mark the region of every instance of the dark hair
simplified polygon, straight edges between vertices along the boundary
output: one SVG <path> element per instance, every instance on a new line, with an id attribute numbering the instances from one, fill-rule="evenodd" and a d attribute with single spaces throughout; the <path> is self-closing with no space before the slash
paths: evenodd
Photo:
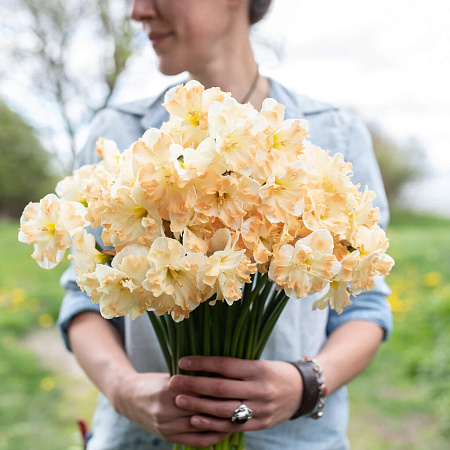
<path id="1" fill-rule="evenodd" d="M 262 20 L 267 13 L 270 7 L 272 0 L 250 0 L 249 5 L 249 19 L 250 25 L 256 24 L 258 22 Z"/>

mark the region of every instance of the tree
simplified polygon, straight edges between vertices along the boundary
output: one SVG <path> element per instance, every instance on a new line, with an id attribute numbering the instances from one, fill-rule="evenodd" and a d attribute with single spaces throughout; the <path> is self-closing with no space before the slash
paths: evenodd
<path id="1" fill-rule="evenodd" d="M 415 179 L 425 172 L 427 160 L 425 156 L 425 152 L 420 143 L 416 139 L 411 139 L 405 144 L 401 144 L 397 142 L 381 130 L 380 126 L 372 124 L 369 127 L 371 133 L 375 153 L 380 169 L 389 203 L 393 207 L 398 206 L 399 195 L 403 186 L 408 182 Z"/>
<path id="2" fill-rule="evenodd" d="M 70 170 L 75 159 L 77 134 L 81 126 L 89 121 L 94 113 L 106 105 L 113 91 L 114 86 L 132 51 L 132 27 L 126 12 L 127 0 L 19 0 L 15 2 L 0 1 L 0 8 L 4 9 L 2 28 L 9 30 L 7 51 L 8 63 L 3 71 L 3 78 L 11 79 L 19 73 L 27 79 L 32 88 L 33 95 L 51 112 L 48 118 L 51 122 L 43 125 L 64 136 L 68 148 L 71 162 L 64 165 Z"/>
<path id="3" fill-rule="evenodd" d="M 32 127 L 23 120 L 21 116 L 11 110 L 4 102 L 0 101 L 0 196 L 0 216 L 18 217 L 28 202 L 37 201 L 46 194 L 54 190 L 56 178 L 51 169 L 50 156 L 43 148 Z"/>

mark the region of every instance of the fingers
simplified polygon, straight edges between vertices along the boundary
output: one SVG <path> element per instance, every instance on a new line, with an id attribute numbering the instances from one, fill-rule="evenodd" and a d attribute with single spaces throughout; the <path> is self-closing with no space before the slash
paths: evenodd
<path id="1" fill-rule="evenodd" d="M 207 447 L 223 440 L 228 437 L 229 433 L 212 431 L 211 430 L 199 429 L 193 426 L 190 422 L 191 416 L 173 420 L 172 422 L 158 423 L 155 424 L 154 431 L 155 432 L 164 439 L 170 442 L 199 447 Z"/>
<path id="2" fill-rule="evenodd" d="M 245 424 L 237 424 L 232 422 L 231 419 L 237 407 L 240 407 L 241 401 L 229 400 L 222 400 L 202 398 L 182 394 L 176 397 L 175 402 L 178 407 L 184 409 L 194 412 L 190 420 L 191 425 L 198 429 L 232 433 L 238 431 L 246 431 L 262 429 L 273 425 L 272 418 L 273 420 L 274 405 L 266 402 L 259 402 L 245 401 L 245 403 L 252 411 L 253 418 Z"/>
<path id="3" fill-rule="evenodd" d="M 261 390 L 256 383 L 231 379 L 181 375 L 176 375 L 171 378 L 170 383 L 171 389 L 181 393 L 191 393 L 202 396 L 242 400 L 250 398 L 258 400 L 261 396 Z"/>
<path id="4" fill-rule="evenodd" d="M 239 358 L 219 357 L 190 356 L 179 359 L 179 364 L 180 368 L 191 371 L 201 371 L 219 374 L 226 378 L 239 379 L 241 380 L 254 378 L 258 373 L 261 365 L 260 361 L 237 359 Z"/>
<path id="5" fill-rule="evenodd" d="M 175 403 L 177 407 L 184 410 L 189 414 L 196 413 L 196 415 L 206 415 L 217 416 L 215 417 L 230 419 L 234 413 L 237 407 L 241 404 L 241 400 L 215 400 L 193 396 L 185 395 L 178 395 L 175 400 Z M 253 410 L 252 403 L 246 401 L 246 405 Z"/>
<path id="6" fill-rule="evenodd" d="M 191 417 L 190 422 L 192 426 L 200 430 L 206 430 L 230 434 L 236 432 L 254 431 L 268 428 L 273 425 L 270 417 L 269 416 L 258 418 L 254 418 L 243 424 L 237 424 L 232 422 L 231 419 L 221 419 L 214 417 L 195 415 Z"/>
<path id="7" fill-rule="evenodd" d="M 231 433 L 211 432 L 199 432 L 193 433 L 182 433 L 171 436 L 170 442 L 178 443 L 194 447 L 198 447 L 202 448 L 211 446 L 220 442 L 227 438 Z"/>

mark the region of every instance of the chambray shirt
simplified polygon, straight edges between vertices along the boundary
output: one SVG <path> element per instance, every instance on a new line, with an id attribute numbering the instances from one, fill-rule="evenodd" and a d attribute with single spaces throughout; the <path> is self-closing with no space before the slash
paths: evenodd
<path id="1" fill-rule="evenodd" d="M 384 330 L 386 340 L 392 329 L 392 314 L 386 298 L 390 291 L 383 278 L 379 277 L 373 290 L 360 294 L 339 316 L 335 311 L 327 309 L 312 311 L 315 295 L 297 300 L 290 300 L 277 323 L 262 355 L 262 359 L 292 361 L 306 355 L 313 357 L 318 354 L 331 333 L 341 325 L 351 320 L 366 320 L 380 325 Z M 386 227 L 389 215 L 386 198 L 379 170 L 373 151 L 370 135 L 366 127 L 356 117 L 333 106 L 296 93 L 271 80 L 270 96 L 285 105 L 285 119 L 308 119 L 311 142 L 334 153 L 341 152 L 348 161 L 353 163 L 353 183 L 361 183 L 362 190 L 366 186 L 377 193 L 375 204 L 381 211 L 381 226 Z M 347 438 L 348 412 L 348 398 L 345 386 L 328 397 L 323 416 L 319 421 L 303 417 L 276 425 L 270 429 L 246 433 L 246 450 L 270 450 L 282 448 L 286 450 L 338 450 L 350 448 Z M 92 164 L 98 161 L 95 151 L 95 141 L 101 136 L 115 140 L 120 149 L 125 149 L 150 127 L 158 127 L 169 118 L 163 106 L 164 92 L 157 97 L 108 108 L 99 113 L 93 121 L 92 130 L 81 155 L 80 164 Z M 124 417 L 115 412 L 104 395 L 100 393 L 93 423 L 93 432 L 88 444 L 88 450 L 123 450 L 172 449 L 172 445 L 149 433 Z M 112 323 L 119 328 L 124 338 L 126 352 L 137 372 L 167 372 L 157 340 L 147 316 L 143 315 L 133 321 L 127 318 L 113 319 Z M 74 269 L 69 268 L 60 279 L 67 292 L 63 300 L 58 323 L 66 344 L 70 350 L 67 332 L 71 319 L 83 311 L 99 311 L 98 307 L 76 286 Z M 101 230 L 97 229 L 92 232 L 99 238 Z"/>

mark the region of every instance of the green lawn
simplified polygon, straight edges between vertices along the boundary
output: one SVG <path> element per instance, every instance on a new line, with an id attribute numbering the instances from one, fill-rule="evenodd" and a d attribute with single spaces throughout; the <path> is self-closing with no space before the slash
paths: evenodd
<path id="1" fill-rule="evenodd" d="M 23 449 L 39 449 L 58 450 L 71 448 L 72 443 L 76 441 L 74 437 L 73 419 L 61 409 L 60 405 L 64 398 L 64 394 L 55 374 L 39 365 L 35 355 L 23 346 L 21 339 L 27 332 L 40 328 L 51 328 L 54 324 L 63 292 L 58 283 L 58 279 L 64 269 L 64 265 L 52 271 L 46 271 L 39 268 L 34 260 L 30 258 L 32 247 L 17 242 L 18 223 L 0 223 L 0 304 L 1 309 L 0 320 L 0 449 L 16 450 Z"/>
<path id="2" fill-rule="evenodd" d="M 450 333 L 450 222 L 428 217 L 414 217 L 406 214 L 393 217 L 389 231 L 390 245 L 389 252 L 397 262 L 388 280 L 393 292 L 390 300 L 394 313 L 394 331 L 390 341 L 382 346 L 376 358 L 367 371 L 350 384 L 351 412 L 350 437 L 355 449 L 441 449 L 450 447 Z"/>
<path id="3" fill-rule="evenodd" d="M 391 243 L 390 253 L 397 261 L 389 280 L 393 293 L 390 299 L 394 311 L 395 327 L 391 340 L 381 348 L 376 359 L 365 373 L 350 384 L 351 412 L 350 438 L 354 449 L 441 449 L 450 447 L 450 330 L 450 221 L 406 215 L 394 217 L 388 233 Z M 24 348 L 21 339 L 26 333 L 41 328 L 53 327 L 62 295 L 58 280 L 65 267 L 59 267 L 51 271 L 41 270 L 30 257 L 32 247 L 17 243 L 17 224 L 2 222 L 0 226 L 0 346 L 0 449 L 80 449 L 75 422 L 80 406 L 76 405 L 61 376 L 41 367 L 33 353 Z M 92 408 L 92 397 L 78 401 L 85 402 L 84 408 Z"/>

